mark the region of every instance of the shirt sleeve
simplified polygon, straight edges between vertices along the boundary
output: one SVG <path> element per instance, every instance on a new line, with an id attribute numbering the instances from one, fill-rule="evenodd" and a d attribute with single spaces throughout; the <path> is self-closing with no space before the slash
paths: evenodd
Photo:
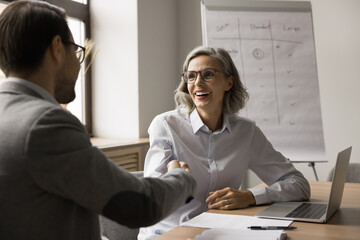
<path id="1" fill-rule="evenodd" d="M 124 225 L 131 227 L 147 226 L 155 223 L 168 215 L 189 200 L 195 193 L 196 183 L 192 176 L 180 168 L 166 174 L 160 179 L 145 178 L 139 179 L 133 176 L 125 170 L 120 168 L 102 154 L 97 148 L 92 146 L 89 138 L 83 126 L 73 115 L 59 107 L 46 110 L 30 128 L 25 145 L 25 150 L 27 154 L 29 171 L 34 181 L 46 194 L 50 194 L 57 198 L 67 199 L 89 210 L 106 216 Z"/>
<path id="2" fill-rule="evenodd" d="M 251 145 L 251 153 L 252 155 L 249 167 L 262 181 L 268 185 L 267 187 L 259 187 L 248 189 L 253 193 L 257 205 L 267 203 L 287 201 L 295 201 L 306 200 L 310 198 L 310 185 L 301 172 L 296 170 L 292 163 L 280 153 L 274 149 L 271 143 L 267 139 L 260 129 L 255 125 L 254 133 Z"/>
<path id="3" fill-rule="evenodd" d="M 166 173 L 167 169 L 167 164 L 172 160 L 174 160 L 172 139 L 169 133 L 167 124 L 165 120 L 160 117 L 162 116 L 156 116 L 150 125 L 148 130 L 150 143 L 150 146 L 145 159 L 144 168 L 144 176 L 159 177 Z"/>

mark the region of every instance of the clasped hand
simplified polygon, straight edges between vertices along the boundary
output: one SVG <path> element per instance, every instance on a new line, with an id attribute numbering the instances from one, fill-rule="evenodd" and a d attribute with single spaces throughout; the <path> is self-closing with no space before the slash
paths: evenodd
<path id="1" fill-rule="evenodd" d="M 183 169 L 189 173 L 191 172 L 191 171 L 187 163 L 182 161 L 174 160 L 170 161 L 167 165 L 168 171 L 171 171 L 178 168 L 182 168 Z"/>
<path id="2" fill-rule="evenodd" d="M 247 190 L 236 190 L 229 187 L 213 192 L 210 192 L 210 195 L 206 200 L 209 209 L 215 209 L 226 210 L 244 208 L 255 204 L 255 200 L 253 195 L 251 191 Z"/>

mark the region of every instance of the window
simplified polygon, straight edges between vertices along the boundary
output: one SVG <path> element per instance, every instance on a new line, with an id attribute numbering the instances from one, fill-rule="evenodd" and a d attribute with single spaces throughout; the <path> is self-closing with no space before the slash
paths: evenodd
<path id="1" fill-rule="evenodd" d="M 6 5 L 5 3 L 1 3 L 0 1 L 0 13 L 5 9 Z M 5 76 L 4 73 L 0 70 L 0 80 L 1 82 L 4 78 L 5 80 Z"/>
<path id="2" fill-rule="evenodd" d="M 89 0 L 42 0 L 52 4 L 56 5 L 65 9 L 67 13 L 68 17 L 68 24 L 71 31 L 73 35 L 75 43 L 84 46 L 86 39 L 90 39 L 90 27 L 89 4 Z M 89 69 L 86 74 L 85 73 L 86 65 L 88 65 L 91 59 L 87 59 L 81 68 L 75 89 L 76 95 L 76 99 L 72 102 L 67 105 L 67 109 L 73 113 L 85 126 L 91 135 L 92 130 L 91 107 L 91 72 Z M 5 8 L 8 3 L 12 2 L 12 0 L 4 0 L 0 2 L 0 13 Z M 5 78 L 4 74 L 0 70 L 0 81 Z"/>
<path id="3" fill-rule="evenodd" d="M 75 100 L 67 105 L 67 109 L 73 113 L 82 123 L 85 123 L 85 108 L 82 106 L 85 106 L 85 100 L 84 96 L 85 88 L 85 65 L 81 63 L 81 67 L 75 88 L 76 96 Z M 84 46 L 85 42 L 85 32 L 84 23 L 77 19 L 68 17 L 68 24 L 71 31 L 73 35 L 74 41 L 77 44 Z"/>

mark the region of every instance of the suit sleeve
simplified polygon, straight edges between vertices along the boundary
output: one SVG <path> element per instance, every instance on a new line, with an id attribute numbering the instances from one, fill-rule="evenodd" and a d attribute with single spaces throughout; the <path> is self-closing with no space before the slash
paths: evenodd
<path id="1" fill-rule="evenodd" d="M 83 126 L 72 114 L 58 107 L 54 107 L 44 112 L 33 124 L 29 130 L 24 148 L 27 154 L 29 170 L 36 184 L 46 192 L 69 200 L 89 210 L 106 216 L 124 225 L 131 227 L 149 226 L 165 217 L 192 198 L 196 187 L 194 178 L 182 169 L 178 169 L 166 174 L 162 179 L 145 178 L 139 179 L 117 166 L 105 157 L 97 148 L 93 147 Z"/>

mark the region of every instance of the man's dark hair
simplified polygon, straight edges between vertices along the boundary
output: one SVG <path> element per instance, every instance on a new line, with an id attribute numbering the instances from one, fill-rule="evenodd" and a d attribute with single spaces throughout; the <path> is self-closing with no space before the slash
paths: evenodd
<path id="1" fill-rule="evenodd" d="M 12 72 L 31 73 L 39 69 L 43 61 L 46 50 L 50 45 L 54 36 L 59 35 L 63 41 L 70 41 L 70 31 L 67 23 L 65 10 L 45 2 L 39 1 L 22 1 L 13 2 L 6 7 L 0 16 L 0 67 L 7 77 Z"/>

